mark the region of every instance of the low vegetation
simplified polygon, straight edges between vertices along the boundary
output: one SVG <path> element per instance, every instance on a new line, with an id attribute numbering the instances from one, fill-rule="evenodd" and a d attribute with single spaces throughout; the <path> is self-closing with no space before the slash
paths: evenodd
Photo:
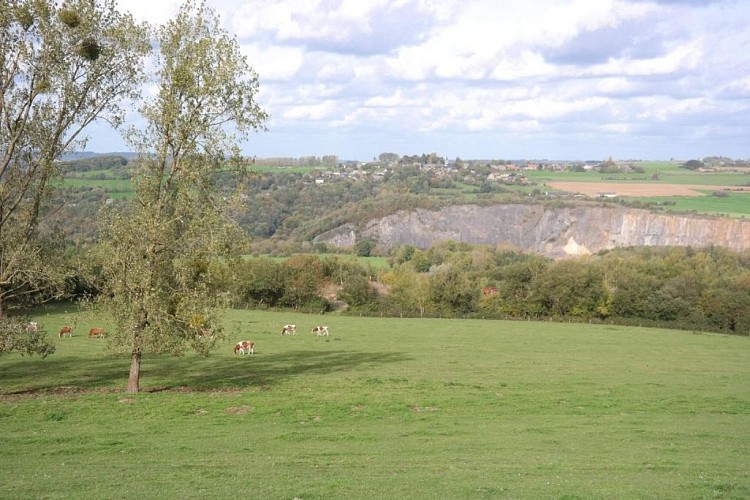
<path id="1" fill-rule="evenodd" d="M 498 248 L 447 242 L 424 251 L 410 246 L 397 248 L 389 259 L 390 267 L 382 267 L 382 261 L 357 260 L 350 256 L 306 254 L 284 259 L 261 257 L 244 260 L 236 269 L 233 282 L 222 285 L 223 290 L 232 290 L 232 301 L 236 306 L 255 308 L 286 308 L 315 312 L 344 308 L 347 314 L 404 317 L 448 317 L 510 319 L 553 319 L 557 321 L 596 322 L 657 326 L 713 331 L 750 336 L 750 256 L 715 248 L 650 248 L 616 249 L 596 255 L 559 261 Z"/>

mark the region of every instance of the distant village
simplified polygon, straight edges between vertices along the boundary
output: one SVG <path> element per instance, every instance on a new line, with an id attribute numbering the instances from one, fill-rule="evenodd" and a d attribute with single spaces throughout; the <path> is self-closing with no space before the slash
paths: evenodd
<path id="1" fill-rule="evenodd" d="M 423 172 L 430 172 L 437 177 L 452 177 L 458 174 L 469 175 L 477 179 L 497 182 L 510 185 L 527 185 L 531 184 L 524 172 L 533 171 L 564 172 L 598 172 L 605 174 L 646 173 L 640 160 L 627 160 L 617 161 L 610 158 L 603 160 L 573 161 L 533 160 L 477 160 L 447 159 L 436 154 L 408 155 L 400 156 L 394 153 L 383 153 L 369 161 L 341 161 L 334 155 L 319 157 L 312 156 L 297 158 L 273 158 L 253 159 L 252 162 L 260 165 L 282 167 L 314 167 L 312 174 L 317 184 L 338 178 L 356 179 L 361 178 L 378 179 L 398 170 L 410 168 Z M 687 169 L 704 172 L 750 169 L 750 160 L 739 160 L 718 156 L 714 156 L 696 160 L 680 161 L 672 158 L 671 161 Z"/>

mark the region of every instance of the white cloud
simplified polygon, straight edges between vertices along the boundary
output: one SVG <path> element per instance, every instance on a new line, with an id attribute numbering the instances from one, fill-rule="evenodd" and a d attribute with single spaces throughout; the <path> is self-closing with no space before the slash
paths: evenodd
<path id="1" fill-rule="evenodd" d="M 554 157 L 574 153 L 586 158 L 626 152 L 632 156 L 697 157 L 699 148 L 711 148 L 705 153 L 750 157 L 746 136 L 750 126 L 750 56 L 744 54 L 750 42 L 750 3 L 733 0 L 709 2 L 661 2 L 653 0 L 319 0 L 207 0 L 239 40 L 251 66 L 259 73 L 261 82 L 260 104 L 271 114 L 270 133 L 252 139 L 253 155 L 288 148 L 288 155 L 346 153 L 320 149 L 343 144 L 361 160 L 400 146 L 404 154 L 432 151 L 443 144 L 462 157 L 507 157 L 510 150 L 523 157 Z M 175 13 L 181 1 L 120 0 L 120 4 L 140 18 L 162 23 Z M 634 156 L 634 147 L 655 148 Z M 499 143 L 507 154 L 492 154 Z"/>
<path id="2" fill-rule="evenodd" d="M 117 0 L 117 5 L 120 10 L 130 12 L 137 21 L 148 22 L 155 24 L 161 24 L 171 19 L 178 10 L 182 2 L 178 0 Z"/>
<path id="3" fill-rule="evenodd" d="M 296 77 L 305 60 L 305 54 L 302 49 L 293 47 L 275 46 L 265 46 L 257 44 L 248 44 L 242 46 L 241 50 L 254 70 L 260 75 L 263 81 L 280 80 L 286 81 Z"/>

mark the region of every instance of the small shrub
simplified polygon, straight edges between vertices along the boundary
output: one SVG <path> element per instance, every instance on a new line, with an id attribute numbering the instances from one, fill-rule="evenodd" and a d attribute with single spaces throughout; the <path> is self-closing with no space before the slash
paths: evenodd
<path id="1" fill-rule="evenodd" d="M 17 9 L 16 14 L 16 19 L 23 29 L 24 31 L 28 31 L 33 24 L 34 20 L 33 16 L 31 12 L 27 6 L 22 6 Z"/>
<path id="2" fill-rule="evenodd" d="M 82 41 L 78 48 L 78 55 L 85 59 L 89 61 L 93 61 L 97 60 L 101 52 L 101 46 L 97 42 L 97 41 L 91 38 L 87 38 Z"/>
<path id="3" fill-rule="evenodd" d="M 58 16 L 59 20 L 65 25 L 70 28 L 76 28 L 81 23 L 80 17 L 77 12 L 70 9 L 63 9 L 59 11 Z"/>

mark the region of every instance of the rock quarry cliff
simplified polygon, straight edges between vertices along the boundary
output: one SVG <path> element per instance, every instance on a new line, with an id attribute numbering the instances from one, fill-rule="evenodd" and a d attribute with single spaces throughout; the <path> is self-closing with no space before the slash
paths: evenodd
<path id="1" fill-rule="evenodd" d="M 420 248 L 427 248 L 437 242 L 449 240 L 476 244 L 507 245 L 526 252 L 533 252 L 556 258 L 589 254 L 616 247 L 639 246 L 719 246 L 738 251 L 750 249 L 750 221 L 742 219 L 720 218 L 660 213 L 617 206 L 590 206 L 553 207 L 529 204 L 505 204 L 489 206 L 467 205 L 445 207 L 435 211 L 420 209 L 399 212 L 369 221 L 364 228 L 357 229 L 354 225 L 345 225 L 320 235 L 314 240 L 342 247 L 352 246 L 361 240 L 375 241 L 388 248 L 399 245 L 410 245 Z"/>

